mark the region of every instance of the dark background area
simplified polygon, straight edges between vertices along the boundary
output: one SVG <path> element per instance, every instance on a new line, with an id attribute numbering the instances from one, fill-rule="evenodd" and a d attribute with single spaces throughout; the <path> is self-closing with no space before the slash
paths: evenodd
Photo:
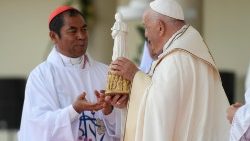
<path id="1" fill-rule="evenodd" d="M 19 129 L 20 125 L 21 116 L 22 112 L 22 108 L 23 104 L 25 87 L 26 83 L 26 79 L 22 78 L 1 78 L 0 81 L 0 129 Z"/>
<path id="2" fill-rule="evenodd" d="M 234 103 L 235 103 L 235 73 L 231 71 L 220 71 L 220 74 L 222 82 L 223 87 L 227 95 L 230 105 Z"/>

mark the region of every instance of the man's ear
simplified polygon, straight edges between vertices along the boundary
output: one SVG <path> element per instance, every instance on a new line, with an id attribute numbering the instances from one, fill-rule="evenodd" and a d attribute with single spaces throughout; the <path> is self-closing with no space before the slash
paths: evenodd
<path id="1" fill-rule="evenodd" d="M 166 27 L 163 21 L 159 20 L 158 24 L 159 26 L 159 33 L 160 35 L 164 35 L 166 30 Z"/>
<path id="2" fill-rule="evenodd" d="M 56 44 L 58 39 L 59 39 L 58 35 L 53 31 L 51 31 L 50 30 L 49 35 L 53 43 Z"/>
<path id="3" fill-rule="evenodd" d="M 160 35 L 164 35 L 166 30 L 166 29 L 165 25 L 163 21 L 159 20 L 159 24 L 158 22 L 159 26 L 159 33 Z"/>

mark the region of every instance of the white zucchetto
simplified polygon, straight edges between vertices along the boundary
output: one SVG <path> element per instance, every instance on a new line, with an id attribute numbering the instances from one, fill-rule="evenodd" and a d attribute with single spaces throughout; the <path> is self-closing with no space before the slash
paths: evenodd
<path id="1" fill-rule="evenodd" d="M 174 0 L 155 0 L 150 3 L 150 7 L 153 8 L 151 9 L 159 13 L 167 16 L 170 17 L 181 20 L 184 20 L 184 16 L 182 8 L 179 3 Z"/>

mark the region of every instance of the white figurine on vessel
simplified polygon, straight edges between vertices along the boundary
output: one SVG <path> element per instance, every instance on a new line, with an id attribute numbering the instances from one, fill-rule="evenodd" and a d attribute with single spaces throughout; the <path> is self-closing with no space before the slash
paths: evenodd
<path id="1" fill-rule="evenodd" d="M 114 41 L 113 52 L 112 61 L 116 60 L 119 57 L 127 57 L 127 48 L 126 44 L 127 38 L 126 40 L 128 30 L 127 25 L 127 24 L 123 22 L 123 18 L 122 14 L 118 12 L 118 13 L 115 14 L 115 20 L 116 20 L 112 28 L 111 27 L 112 32 L 111 34 Z"/>

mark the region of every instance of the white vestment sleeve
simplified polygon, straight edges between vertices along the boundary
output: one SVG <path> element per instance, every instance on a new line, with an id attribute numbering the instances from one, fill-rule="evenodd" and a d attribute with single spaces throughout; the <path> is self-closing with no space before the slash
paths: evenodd
<path id="1" fill-rule="evenodd" d="M 230 141 L 239 141 L 241 137 L 245 134 L 247 130 L 250 126 L 250 89 L 248 89 L 245 95 L 245 98 L 246 104 L 239 108 L 235 114 L 232 124 L 230 134 Z"/>
<path id="2" fill-rule="evenodd" d="M 151 65 L 153 61 L 152 57 L 151 57 L 147 46 L 147 42 L 145 41 L 143 49 L 143 52 L 140 65 L 140 71 L 141 69 L 144 73 L 148 73 L 150 69 Z"/>
<path id="3" fill-rule="evenodd" d="M 22 120 L 23 120 L 20 131 L 19 136 L 19 141 L 56 141 L 71 141 L 75 140 L 73 136 L 71 124 L 77 118 L 79 114 L 75 111 L 71 105 L 61 109 L 59 100 L 54 88 L 53 83 L 50 81 L 53 79 L 52 76 L 46 76 L 42 73 L 37 69 L 32 72 L 28 79 L 26 87 L 25 95 L 25 99 Z"/>
<path id="4" fill-rule="evenodd" d="M 126 108 L 122 109 L 114 108 L 111 114 L 108 115 L 104 115 L 104 122 L 107 129 L 107 133 L 111 136 L 115 137 L 117 140 L 117 141 L 121 139 L 123 136 L 125 123 L 125 119 L 127 114 L 127 110 Z"/>

